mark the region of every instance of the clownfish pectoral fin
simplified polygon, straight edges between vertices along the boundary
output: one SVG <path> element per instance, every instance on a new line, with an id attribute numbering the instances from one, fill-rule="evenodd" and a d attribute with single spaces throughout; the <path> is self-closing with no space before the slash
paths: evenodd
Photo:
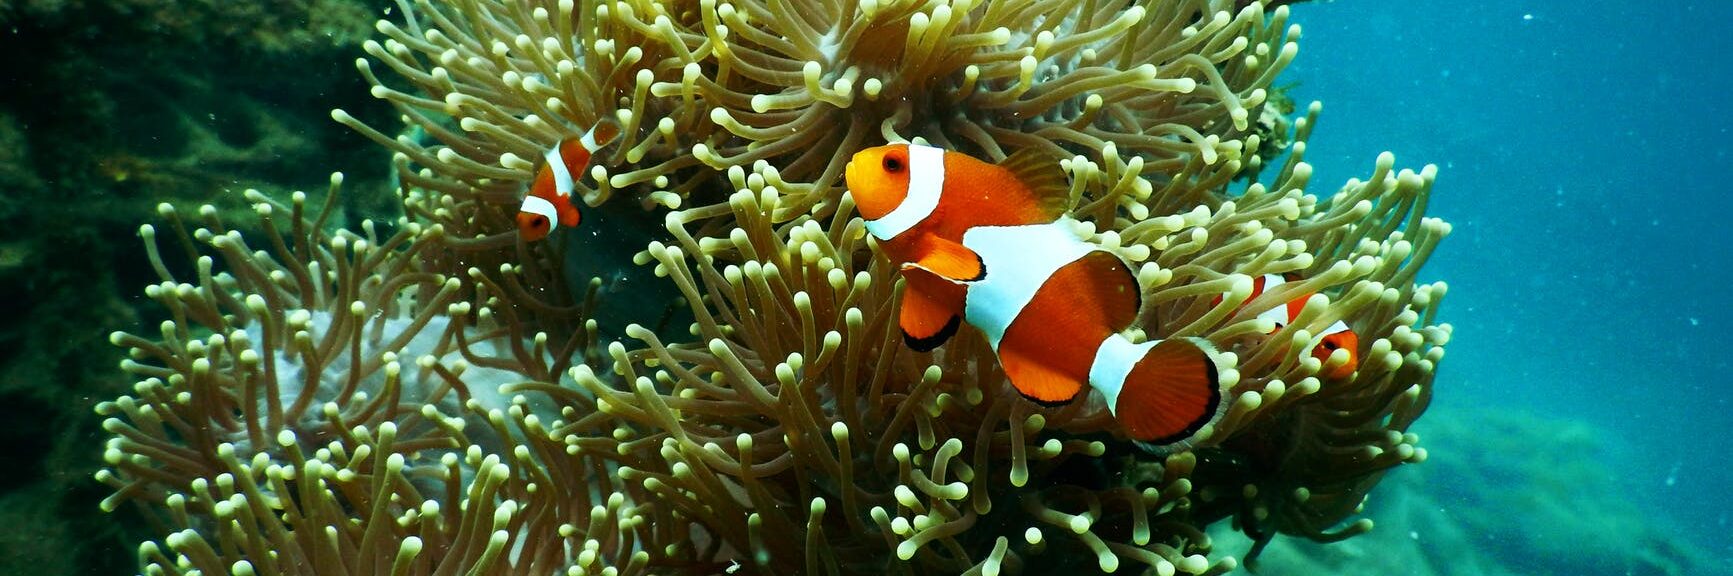
<path id="1" fill-rule="evenodd" d="M 925 269 L 950 281 L 972 282 L 984 279 L 986 272 L 984 263 L 979 254 L 959 243 L 939 238 L 930 238 L 927 244 L 927 252 L 914 263 L 918 267 Z"/>
<path id="2" fill-rule="evenodd" d="M 1074 200 L 1071 193 L 1071 187 L 1065 172 L 1060 165 L 1061 157 L 1035 147 L 1026 147 L 1010 155 L 998 163 L 999 167 L 1006 170 L 1033 194 L 1032 209 L 1036 212 L 1030 215 L 1030 221 L 1044 222 L 1056 219 L 1068 212 Z"/>
<path id="3" fill-rule="evenodd" d="M 1225 412 L 1217 365 L 1210 355 L 1214 347 L 1204 340 L 1187 338 L 1134 345 L 1127 344 L 1115 347 L 1127 351 L 1097 360 L 1098 364 L 1091 374 L 1124 374 L 1121 387 L 1110 401 L 1116 418 L 1124 425 L 1132 438 L 1157 451 L 1168 451 L 1185 448 L 1203 427 L 1214 422 Z M 1115 371 L 1100 362 L 1130 362 L 1129 371 L 1122 365 Z M 1111 388 L 1114 383 L 1103 383 L 1102 388 Z M 1140 350 L 1141 354 L 1131 354 L 1130 350 Z M 1105 342 L 1103 348 L 1113 346 Z"/>
<path id="4" fill-rule="evenodd" d="M 966 289 L 963 285 L 917 265 L 910 264 L 902 266 L 902 274 L 905 280 L 904 292 L 899 312 L 899 325 L 903 333 L 905 343 L 912 349 L 923 352 L 930 351 L 947 341 L 959 329 Z"/>

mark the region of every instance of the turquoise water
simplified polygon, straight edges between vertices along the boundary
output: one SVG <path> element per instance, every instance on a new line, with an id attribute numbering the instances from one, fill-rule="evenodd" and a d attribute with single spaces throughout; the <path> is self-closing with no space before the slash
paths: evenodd
<path id="1" fill-rule="evenodd" d="M 1316 0 L 1295 5 L 1293 18 L 1306 27 L 1299 57 L 1283 77 L 1300 103 L 1322 99 L 1325 113 L 1309 144 L 1315 191 L 1368 173 L 1378 152 L 1393 151 L 1402 167 L 1438 164 L 1441 172 L 1429 212 L 1455 226 L 1421 278 L 1451 282 L 1442 316 L 1456 327 L 1431 413 L 1417 425 L 1432 460 L 1396 471 L 1373 495 L 1367 511 L 1380 527 L 1369 535 L 1330 546 L 1299 545 L 1284 537 L 1267 554 L 1265 574 L 1733 574 L 1733 517 L 1729 349 L 1733 312 L 1721 290 L 1733 280 L 1733 245 L 1722 222 L 1733 210 L 1729 132 L 1733 125 L 1733 68 L 1724 45 L 1733 3 L 1617 0 L 1595 3 L 1412 0 L 1404 2 Z M 264 67 L 235 73 L 257 53 L 216 56 L 202 66 L 162 57 L 150 48 L 194 43 L 172 18 L 149 22 L 107 8 L 86 12 L 0 5 L 0 141 L 0 221 L 11 235 L 0 239 L 0 297 L 31 311 L 0 318 L 0 401 L 12 473 L 0 482 L 2 574 L 28 565 L 36 573 L 125 573 L 133 568 L 135 541 L 117 535 L 115 516 L 99 515 L 95 505 L 109 490 L 89 480 L 103 438 L 89 405 L 125 390 L 107 331 L 150 329 L 157 321 L 126 306 L 154 276 L 140 260 L 135 217 L 163 199 L 190 206 L 226 197 L 212 190 L 261 181 L 319 190 L 331 168 L 375 185 L 383 179 L 383 153 L 327 119 L 331 106 L 386 118 L 350 66 L 359 49 L 332 41 L 325 51 L 302 49 L 296 68 Z M 246 118 L 270 113 L 300 146 L 245 156 L 271 144 L 272 133 L 250 134 Z M 189 145 L 180 114 L 214 134 Z M 296 29 L 302 22 L 247 22 L 247 29 Z M 1223 532 L 1219 551 L 1239 555 L 1246 545 Z M 69 94 L 43 79 L 81 86 L 90 77 L 88 90 Z M 205 160 L 198 175 L 176 163 L 182 157 Z M 28 156 L 35 173 L 7 172 Z M 185 197 L 158 198 L 154 190 L 183 189 Z M 383 11 L 396 3 L 385 0 L 360 4 Z M 59 56 L 18 59 L 26 49 Z M 18 239 L 40 234 L 40 247 Z M 159 79 L 169 69 L 188 78 Z"/>
<path id="2" fill-rule="evenodd" d="M 1733 312 L 1722 289 L 1733 279 L 1733 245 L 1725 221 L 1733 207 L 1727 176 L 1733 168 L 1733 72 L 1725 42 L 1733 5 L 1725 2 L 1425 2 L 1332 2 L 1296 8 L 1305 29 L 1302 52 L 1288 77 L 1301 82 L 1296 100 L 1324 99 L 1324 117 L 1310 144 L 1319 182 L 1335 182 L 1366 173 L 1370 157 L 1387 148 L 1404 164 L 1437 163 L 1441 170 L 1431 212 L 1454 223 L 1454 232 L 1422 275 L 1451 282 L 1445 313 L 1458 329 L 1441 372 L 1434 409 L 1418 428 L 1423 435 L 1447 421 L 1474 422 L 1488 413 L 1509 412 L 1587 424 L 1600 450 L 1578 455 L 1595 462 L 1615 490 L 1598 497 L 1629 502 L 1677 540 L 1701 544 L 1717 561 L 1702 570 L 1733 573 L 1733 454 L 1725 448 L 1732 427 L 1729 364 Z M 1402 473 L 1425 476 L 1449 496 L 1453 479 L 1438 477 L 1447 467 L 1424 465 Z M 1571 533 L 1553 526 L 1533 525 L 1537 538 Z M 1511 490 L 1549 491 L 1559 488 L 1537 483 Z M 1494 556 L 1509 550 L 1488 542 L 1481 551 Z M 1584 519 L 1597 514 L 1585 501 Z M 1520 522 L 1527 510 L 1508 510 Z"/>

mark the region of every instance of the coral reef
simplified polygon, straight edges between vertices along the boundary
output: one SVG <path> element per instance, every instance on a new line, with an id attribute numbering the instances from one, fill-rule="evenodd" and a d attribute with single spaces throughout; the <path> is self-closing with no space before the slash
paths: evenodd
<path id="1" fill-rule="evenodd" d="M 1356 574 L 1473 575 L 1659 574 L 1674 575 L 1727 573 L 1733 566 L 1691 541 L 1649 508 L 1607 495 L 1642 492 L 1649 489 L 1607 463 L 1618 459 L 1612 446 L 1619 435 L 1575 420 L 1500 409 L 1464 414 L 1443 407 L 1419 426 L 1436 453 L 1425 466 L 1391 475 L 1367 504 L 1368 514 L 1379 517 L 1379 529 L 1364 537 L 1329 546 L 1289 539 L 1271 545 L 1262 561 L 1267 574 Z M 1211 531 L 1221 546 L 1234 546 L 1245 538 L 1225 528 Z M 1583 546 L 1583 542 L 1620 542 L 1618 546 Z"/>
<path id="2" fill-rule="evenodd" d="M 170 313 L 156 335 L 116 334 L 135 392 L 97 407 L 112 435 L 99 479 L 116 489 L 105 508 L 136 504 L 169 535 L 139 547 L 147 571 L 478 573 L 1044 573 L 1077 567 L 1216 575 L 1240 566 L 1239 551 L 1218 549 L 1203 528 L 1225 517 L 1252 539 L 1248 563 L 1278 534 L 1335 542 L 1372 528 L 1357 513 L 1387 469 L 1428 458 L 1407 428 L 1424 412 L 1451 327 L 1434 319 L 1444 284 L 1417 285 L 1414 277 L 1450 226 L 1424 216 L 1435 169 L 1396 170 L 1390 154 L 1330 196 L 1311 194 L 1304 144 L 1322 108 L 1315 104 L 1287 130 L 1264 119 L 1274 78 L 1295 55 L 1300 31 L 1283 8 L 1200 0 L 1102 5 L 1080 2 L 499 2 L 420 2 L 365 50 L 419 92 L 397 87 L 360 60 L 374 96 L 395 104 L 408 128 L 398 137 L 338 109 L 332 116 L 393 151 L 407 214 L 391 226 L 363 220 L 359 232 L 328 230 L 339 181 L 313 216 L 305 198 L 247 194 L 259 217 L 256 251 L 216 208 L 202 208 L 195 227 L 164 206 L 178 251 L 159 247 L 156 227 L 141 229 L 159 283 L 146 291 Z M 902 347 L 894 320 L 902 289 L 836 180 L 843 162 L 864 145 L 921 138 L 994 160 L 1028 147 L 1064 156 L 1075 216 L 1096 242 L 1134 263 L 1145 303 L 1133 337 L 1203 337 L 1215 343 L 1231 407 L 1191 451 L 1156 458 L 1135 448 L 1096 398 L 1050 408 L 1025 401 L 1006 382 L 985 342 L 970 331 L 930 354 Z M 600 156 L 584 199 L 620 224 L 605 238 L 582 228 L 560 242 L 520 243 L 510 216 L 541 150 L 606 115 L 627 127 L 623 143 Z M 1361 335 L 1360 369 L 1343 380 L 1319 376 L 1348 357 L 1312 357 L 1319 331 L 1340 319 Z M 1279 330 L 1256 314 L 1310 292 L 1297 318 Z M 1251 299 L 1253 277 L 1274 272 L 1303 277 Z M 582 263 L 627 254 L 638 266 L 604 275 Z"/>

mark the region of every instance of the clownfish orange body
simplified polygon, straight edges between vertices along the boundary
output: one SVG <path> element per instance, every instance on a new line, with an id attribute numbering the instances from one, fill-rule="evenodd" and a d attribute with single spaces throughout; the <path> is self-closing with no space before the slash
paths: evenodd
<path id="1" fill-rule="evenodd" d="M 1217 369 L 1209 343 L 1194 338 L 1135 343 L 1121 333 L 1134 323 L 1141 303 L 1141 289 L 1129 266 L 1113 253 L 1088 242 L 1076 233 L 1077 222 L 1064 215 L 1069 186 L 1057 165 L 1030 154 L 1016 154 L 995 166 L 962 154 L 920 145 L 892 144 L 856 153 L 846 171 L 848 187 L 868 230 L 888 257 L 898 263 L 906 284 L 898 319 L 908 346 L 929 351 L 946 341 L 964 320 L 985 334 L 1010 382 L 1026 398 L 1049 404 L 1073 401 L 1088 387 L 1097 390 L 1131 437 L 1159 451 L 1187 447 L 1201 429 L 1225 412 Z"/>
<path id="2" fill-rule="evenodd" d="M 1321 342 L 1311 350 L 1311 355 L 1326 366 L 1319 376 L 1334 380 L 1346 379 L 1358 369 L 1358 336 L 1344 321 L 1338 320 L 1324 329 Z M 1303 293 L 1290 300 L 1285 304 L 1261 312 L 1257 318 L 1274 322 L 1272 333 L 1293 322 L 1313 293 Z M 1266 291 L 1286 283 L 1294 281 L 1298 278 L 1291 275 L 1266 274 L 1253 279 L 1253 289 L 1247 301 L 1257 298 Z M 1345 351 L 1347 362 L 1331 367 L 1327 361 L 1338 349 Z M 1216 303 L 1222 299 L 1218 295 Z"/>
<path id="3" fill-rule="evenodd" d="M 581 214 L 574 202 L 575 184 L 587 171 L 593 154 L 613 141 L 619 135 L 619 125 L 609 120 L 604 120 L 580 137 L 565 139 L 548 149 L 516 217 L 520 236 L 525 241 L 537 241 L 546 237 L 555 223 L 563 227 L 576 227 L 581 219 Z"/>

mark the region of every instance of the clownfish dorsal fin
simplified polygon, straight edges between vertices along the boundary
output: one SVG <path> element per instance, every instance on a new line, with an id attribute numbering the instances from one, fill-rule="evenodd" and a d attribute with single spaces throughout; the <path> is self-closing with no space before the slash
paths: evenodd
<path id="1" fill-rule="evenodd" d="M 1072 200 L 1069 179 L 1060 164 L 1061 157 L 1051 152 L 1035 147 L 1026 147 L 1015 152 L 999 162 L 998 166 L 1008 172 L 1028 189 L 1032 195 L 1032 207 L 1039 212 L 1040 221 L 1051 221 L 1064 215 L 1070 210 Z"/>
<path id="2" fill-rule="evenodd" d="M 929 351 L 941 345 L 957 332 L 960 325 L 966 289 L 962 284 L 916 264 L 906 264 L 900 269 L 905 281 L 904 293 L 899 312 L 899 326 L 903 332 L 905 343 L 912 349 L 924 352 Z"/>
<path id="3" fill-rule="evenodd" d="M 1118 332 L 1131 326 L 1135 321 L 1142 304 L 1141 287 L 1135 274 L 1125 262 L 1111 252 L 1103 251 L 1093 251 L 1078 260 L 1087 272 L 1086 280 L 1075 287 L 1080 291 L 1089 292 L 1094 302 L 1099 302 L 1101 316 L 1111 330 Z"/>
<path id="4" fill-rule="evenodd" d="M 983 279 L 987 271 L 979 254 L 960 243 L 937 237 L 932 237 L 927 240 L 925 253 L 913 264 L 952 281 L 971 282 Z"/>

